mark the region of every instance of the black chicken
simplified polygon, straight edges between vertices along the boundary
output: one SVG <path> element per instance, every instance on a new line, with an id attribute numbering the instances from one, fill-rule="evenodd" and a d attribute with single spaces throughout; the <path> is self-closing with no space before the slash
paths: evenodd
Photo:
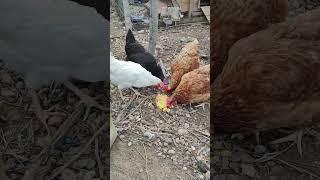
<path id="1" fill-rule="evenodd" d="M 158 65 L 154 56 L 145 50 L 145 48 L 138 42 L 136 40 L 131 30 L 129 29 L 127 34 L 126 39 L 125 51 L 127 56 L 127 60 L 130 61 L 134 62 L 139 64 L 151 73 L 152 75 L 157 77 L 163 81 L 164 81 L 165 77 L 160 66 Z"/>

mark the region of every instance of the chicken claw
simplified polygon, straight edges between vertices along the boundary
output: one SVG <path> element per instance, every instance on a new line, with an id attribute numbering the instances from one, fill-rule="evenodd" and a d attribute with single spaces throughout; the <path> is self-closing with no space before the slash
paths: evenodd
<path id="1" fill-rule="evenodd" d="M 207 105 L 205 104 L 210 105 L 210 103 L 202 103 L 194 107 L 198 107 L 196 108 L 201 107 L 202 107 L 203 111 L 205 110 L 205 105 Z"/>
<path id="2" fill-rule="evenodd" d="M 133 88 L 129 88 L 138 96 L 140 96 L 145 97 L 138 92 L 138 91 Z"/>
<path id="3" fill-rule="evenodd" d="M 298 151 L 301 157 L 302 155 L 302 138 L 305 133 L 304 130 L 299 130 L 294 133 L 282 138 L 272 141 L 271 144 L 279 144 L 281 143 L 294 141 L 296 142 Z"/>

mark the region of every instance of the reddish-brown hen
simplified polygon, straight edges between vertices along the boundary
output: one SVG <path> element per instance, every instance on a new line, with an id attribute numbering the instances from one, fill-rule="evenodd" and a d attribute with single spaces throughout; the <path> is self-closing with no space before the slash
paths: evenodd
<path id="1" fill-rule="evenodd" d="M 200 64 L 200 61 L 198 53 L 198 41 L 196 40 L 192 42 L 190 42 L 184 46 L 180 52 L 171 63 L 171 77 L 169 87 L 168 85 L 169 90 L 172 90 L 176 88 L 179 84 L 183 75 L 195 69 L 199 68 Z"/>
<path id="2" fill-rule="evenodd" d="M 183 75 L 179 84 L 171 97 L 171 101 L 185 104 L 194 103 L 198 103 L 206 101 L 208 101 L 210 97 L 210 65 L 206 65 L 201 67 Z"/>
<path id="3" fill-rule="evenodd" d="M 221 74 L 218 76 L 213 85 L 213 92 L 211 96 L 211 116 L 215 134 L 242 132 L 249 132 L 259 128 L 298 127 L 315 126 L 320 124 L 320 20 L 320 9 L 318 9 L 296 17 L 285 22 L 273 25 L 267 29 L 256 33 L 235 43 L 230 50 L 228 59 Z"/>
<path id="4" fill-rule="evenodd" d="M 228 58 L 228 51 L 236 41 L 266 28 L 271 24 L 281 22 L 285 20 L 288 14 L 288 0 L 213 0 L 211 7 L 211 41 L 212 39 L 211 56 L 212 60 L 211 62 L 212 72 L 211 81 L 212 83 L 221 72 Z"/>

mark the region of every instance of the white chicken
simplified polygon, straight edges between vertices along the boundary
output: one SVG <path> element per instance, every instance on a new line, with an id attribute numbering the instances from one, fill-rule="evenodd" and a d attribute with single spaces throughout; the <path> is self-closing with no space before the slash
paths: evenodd
<path id="1" fill-rule="evenodd" d="M 111 83 L 117 86 L 119 90 L 121 98 L 124 100 L 121 90 L 124 89 L 129 88 L 135 92 L 135 94 L 140 95 L 140 93 L 136 91 L 133 87 L 139 88 L 143 87 L 154 86 L 156 87 L 158 84 L 162 82 L 160 79 L 154 76 L 150 72 L 145 69 L 139 64 L 129 61 L 122 61 L 115 58 L 111 52 L 110 53 L 110 77 Z"/>

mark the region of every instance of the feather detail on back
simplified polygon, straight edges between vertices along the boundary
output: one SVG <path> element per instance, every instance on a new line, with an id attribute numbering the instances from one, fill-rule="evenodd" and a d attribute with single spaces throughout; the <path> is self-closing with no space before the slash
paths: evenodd
<path id="1" fill-rule="evenodd" d="M 161 82 L 161 80 L 153 75 L 139 64 L 129 61 L 123 61 L 117 60 L 110 52 L 110 79 L 112 84 L 116 85 L 120 89 L 135 87 L 139 88 L 144 87 L 155 85 Z"/>

